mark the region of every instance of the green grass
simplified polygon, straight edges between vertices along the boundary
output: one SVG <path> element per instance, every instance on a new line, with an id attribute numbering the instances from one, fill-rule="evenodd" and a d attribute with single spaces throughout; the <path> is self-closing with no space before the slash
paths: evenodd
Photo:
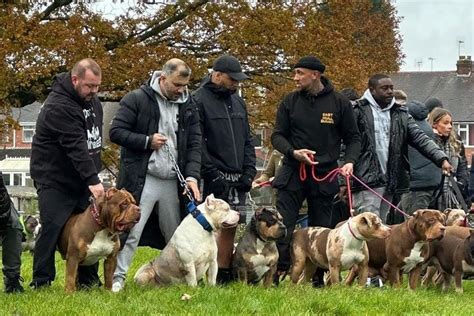
<path id="1" fill-rule="evenodd" d="M 349 287 L 336 287 L 328 289 L 315 289 L 308 285 L 293 286 L 286 281 L 277 288 L 265 289 L 259 286 L 247 286 L 239 283 L 224 287 L 210 287 L 203 285 L 196 288 L 190 288 L 186 286 L 175 286 L 157 289 L 142 289 L 129 282 L 121 293 L 116 294 L 98 288 L 87 291 L 80 291 L 68 296 L 64 292 L 64 262 L 58 255 L 56 261 L 57 279 L 50 288 L 38 291 L 31 290 L 27 286 L 31 280 L 32 256 L 27 252 L 23 256 L 22 275 L 25 280 L 25 293 L 10 295 L 0 293 L 0 315 L 138 315 L 177 314 L 206 315 L 257 314 L 261 315 L 280 314 L 291 314 L 371 315 L 380 314 L 392 315 L 399 314 L 473 315 L 474 281 L 464 281 L 464 294 L 458 295 L 452 290 L 446 294 L 434 288 L 411 291 L 405 289 L 384 289 Z M 139 248 L 129 275 L 133 276 L 139 266 L 153 258 L 158 252 L 148 248 Z M 184 293 L 191 295 L 191 299 L 186 301 L 180 299 Z"/>

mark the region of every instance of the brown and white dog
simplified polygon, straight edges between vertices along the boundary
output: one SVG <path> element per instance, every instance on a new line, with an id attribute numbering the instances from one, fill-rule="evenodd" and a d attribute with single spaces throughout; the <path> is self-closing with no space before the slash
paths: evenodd
<path id="1" fill-rule="evenodd" d="M 217 246 L 215 236 L 215 232 L 223 227 L 231 227 L 237 225 L 239 220 L 239 213 L 230 209 L 230 205 L 223 200 L 215 198 L 211 195 L 206 198 L 204 203 L 200 204 L 197 208 L 211 226 L 211 231 L 205 230 L 201 224 L 190 214 L 187 215 L 178 227 L 169 242 L 158 257 L 151 262 L 144 265 L 136 272 L 134 279 L 137 284 L 143 286 L 160 286 L 184 283 L 190 286 L 196 286 L 198 282 L 207 274 L 207 280 L 208 284 L 213 286 L 216 284 L 217 270 Z"/>
<path id="2" fill-rule="evenodd" d="M 375 239 L 367 242 L 370 256 L 369 265 L 372 274 L 378 274 L 387 279 L 392 286 L 400 287 L 400 272 L 409 273 L 409 285 L 411 289 L 415 289 L 417 285 L 424 260 L 427 255 L 425 246 L 429 242 L 434 240 L 443 238 L 445 231 L 445 215 L 436 210 L 425 209 L 418 210 L 407 220 L 403 223 L 392 226 L 392 235 L 386 239 Z M 350 284 L 355 276 L 352 270 L 347 279 Z"/>
<path id="3" fill-rule="evenodd" d="M 105 288 L 110 290 L 112 286 L 113 273 L 116 267 L 117 254 L 120 248 L 120 244 L 118 234 L 122 232 L 129 231 L 138 221 L 140 217 L 140 211 L 133 196 L 127 191 L 123 189 L 110 188 L 105 194 L 83 212 L 79 214 L 72 215 L 66 223 L 60 237 L 58 244 L 59 250 L 66 262 L 66 275 L 65 288 L 66 292 L 74 292 L 76 289 L 77 271 L 79 265 L 92 265 L 102 258 L 105 258 L 104 269 L 104 278 Z"/>
<path id="4" fill-rule="evenodd" d="M 285 236 L 287 232 L 281 215 L 277 210 L 269 208 L 264 208 L 256 211 L 236 248 L 233 258 L 233 275 L 239 280 L 246 283 L 255 284 L 262 280 L 265 287 L 271 286 L 273 276 L 277 269 L 277 264 L 279 256 L 275 241 Z"/>
<path id="5" fill-rule="evenodd" d="M 333 285 L 340 283 L 340 272 L 351 269 L 354 264 L 358 267 L 359 279 L 359 285 L 364 286 L 367 279 L 369 256 L 366 241 L 376 238 L 386 238 L 390 235 L 391 230 L 388 226 L 384 225 L 379 217 L 372 213 L 366 212 L 358 215 L 350 219 L 345 223 L 334 229 L 318 227 L 310 227 L 295 231 L 293 238 L 291 252 L 292 261 L 291 274 L 291 279 L 294 283 L 298 283 L 302 276 L 308 282 L 317 268 L 329 269 L 330 273 L 330 284 Z"/>
<path id="6" fill-rule="evenodd" d="M 464 210 L 460 209 L 447 209 L 443 212 L 446 216 L 446 226 L 466 226 L 466 214 Z"/>

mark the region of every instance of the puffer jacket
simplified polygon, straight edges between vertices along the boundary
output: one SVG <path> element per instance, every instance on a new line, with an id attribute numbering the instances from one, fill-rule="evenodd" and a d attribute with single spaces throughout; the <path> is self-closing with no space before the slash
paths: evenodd
<path id="1" fill-rule="evenodd" d="M 354 175 L 356 176 L 369 186 L 374 188 L 386 186 L 388 192 L 394 193 L 408 190 L 409 180 L 408 144 L 410 145 L 427 157 L 438 166 L 441 166 L 443 161 L 448 159 L 447 155 L 437 146 L 435 142 L 420 129 L 413 118 L 408 113 L 406 108 L 396 103 L 390 111 L 391 122 L 389 152 L 387 166 L 387 173 L 383 175 L 375 150 L 375 144 L 374 121 L 371 108 L 367 100 L 361 99 L 355 104 L 354 109 L 356 120 L 361 136 L 361 143 L 362 145 L 361 154 L 354 167 Z M 353 186 L 353 191 L 360 191 L 366 189 L 356 181 Z"/>
<path id="2" fill-rule="evenodd" d="M 10 219 L 11 209 L 11 202 L 10 197 L 3 181 L 3 177 L 1 171 L 0 174 L 0 232 L 3 231 L 6 227 Z"/>

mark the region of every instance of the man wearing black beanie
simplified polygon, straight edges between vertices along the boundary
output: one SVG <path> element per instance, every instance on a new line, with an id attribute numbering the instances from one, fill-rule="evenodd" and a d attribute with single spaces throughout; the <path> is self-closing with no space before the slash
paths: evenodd
<path id="1" fill-rule="evenodd" d="M 318 182 L 311 176 L 314 169 L 316 177 L 322 178 L 338 166 L 338 161 L 342 139 L 346 147 L 345 162 L 341 168 L 344 175 L 351 174 L 355 162 L 360 152 L 360 135 L 354 117 L 353 109 L 349 100 L 341 94 L 335 91 L 331 83 L 323 74 L 325 66 L 319 59 L 313 56 L 307 56 L 300 59 L 294 67 L 294 80 L 297 86 L 297 90 L 288 94 L 283 100 L 278 109 L 275 127 L 271 139 L 274 148 L 285 155 L 280 171 L 273 182 L 273 186 L 278 190 L 276 207 L 281 213 L 288 232 L 286 238 L 277 243 L 279 254 L 278 270 L 280 273 L 289 269 L 290 263 L 289 245 L 299 212 L 303 202 L 306 198 L 308 205 L 308 222 L 309 226 L 333 227 L 337 224 L 331 215 L 333 197 L 339 192 L 338 180 Z M 323 284 L 323 270 L 316 273 L 313 285 L 319 286 Z M 302 176 L 302 169 L 306 172 L 306 177 Z"/>

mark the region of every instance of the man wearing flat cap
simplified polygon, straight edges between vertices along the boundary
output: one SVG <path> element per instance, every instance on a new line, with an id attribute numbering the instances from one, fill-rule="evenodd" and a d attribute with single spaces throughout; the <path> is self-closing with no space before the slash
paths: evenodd
<path id="1" fill-rule="evenodd" d="M 253 180 L 256 174 L 256 156 L 248 121 L 248 117 L 244 100 L 236 93 L 240 82 L 249 78 L 242 71 L 240 63 L 234 56 L 224 55 L 215 60 L 212 72 L 203 79 L 200 86 L 192 96 L 195 101 L 199 110 L 203 142 L 202 153 L 201 176 L 204 182 L 204 199 L 209 193 L 228 202 L 234 210 L 240 210 L 241 222 L 245 221 L 245 203 L 246 193 L 250 191 Z M 217 236 L 218 254 L 218 271 L 217 282 L 221 284 L 229 282 L 231 278 L 231 265 L 236 227 L 221 230 Z"/>
<path id="2" fill-rule="evenodd" d="M 306 199 L 308 206 L 308 226 L 334 227 L 336 223 L 332 223 L 331 211 L 333 198 L 340 191 L 337 179 L 318 182 L 312 177 L 313 171 L 316 177 L 321 178 L 337 167 L 342 140 L 346 147 L 345 160 L 341 168 L 344 175 L 351 174 L 355 162 L 360 152 L 360 136 L 356 123 L 352 106 L 349 100 L 341 94 L 335 91 L 330 81 L 324 76 L 325 66 L 319 59 L 313 56 L 307 56 L 300 59 L 294 67 L 294 79 L 297 89 L 286 96 L 281 103 L 278 109 L 275 127 L 271 139 L 273 147 L 285 155 L 281 169 L 273 183 L 274 188 L 278 188 L 276 207 L 282 215 L 288 234 L 284 239 L 277 242 L 279 253 L 278 272 L 288 271 L 290 264 L 289 245 L 302 203 Z M 322 285 L 322 270 L 314 280 L 314 284 L 318 286 Z"/>

